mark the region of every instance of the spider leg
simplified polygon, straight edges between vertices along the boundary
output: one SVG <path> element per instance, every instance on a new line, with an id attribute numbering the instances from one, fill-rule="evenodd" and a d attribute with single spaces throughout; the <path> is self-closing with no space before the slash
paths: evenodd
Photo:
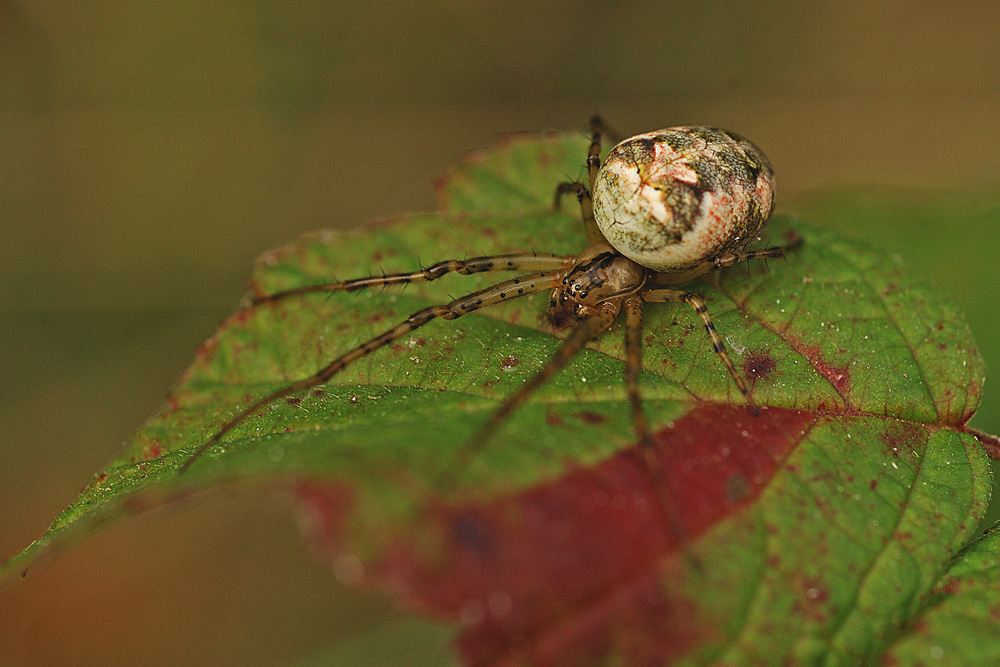
<path id="1" fill-rule="evenodd" d="M 720 358 L 753 412 L 756 416 L 760 413 L 760 409 L 754 400 L 749 389 L 742 378 L 737 374 L 734 364 L 729 356 L 724 343 L 713 323 L 704 300 L 692 293 L 684 290 L 662 289 L 654 289 L 642 293 L 642 299 L 648 302 L 664 302 L 685 303 L 692 306 L 701 319 L 706 330 L 712 342 L 714 351 Z"/>
<path id="2" fill-rule="evenodd" d="M 263 294 L 254 289 L 253 304 L 256 305 L 298 295 L 317 292 L 349 292 L 367 288 L 432 281 L 452 272 L 467 275 L 484 272 L 501 271 L 540 271 L 544 272 L 571 268 L 574 258 L 547 254 L 533 254 L 522 253 L 477 257 L 465 260 L 448 260 L 436 263 L 420 271 L 405 273 L 384 274 L 340 282 L 312 285 L 286 290 L 271 294 Z"/>
<path id="3" fill-rule="evenodd" d="M 642 367 L 642 331 L 643 323 L 642 298 L 634 294 L 625 298 L 624 307 L 626 315 L 625 348 L 626 359 L 625 374 L 625 388 L 631 407 L 634 428 L 640 444 L 644 448 L 652 447 L 653 443 L 639 390 L 639 377 Z"/>
<path id="4" fill-rule="evenodd" d="M 597 132 L 603 137 L 608 137 L 611 141 L 612 145 L 616 145 L 621 142 L 623 138 L 620 132 L 616 131 L 616 129 L 609 126 L 600 115 L 592 115 L 589 121 L 589 125 L 592 134 Z"/>
<path id="5" fill-rule="evenodd" d="M 542 273 L 511 279 L 456 299 L 445 305 L 429 306 L 414 313 L 401 323 L 340 356 L 313 374 L 259 399 L 227 421 L 181 465 L 179 472 L 183 473 L 208 449 L 219 442 L 226 433 L 268 405 L 285 397 L 325 383 L 350 364 L 406 335 L 436 318 L 451 320 L 488 306 L 552 288 L 562 277 L 561 273 L 550 274 Z"/>
<path id="6" fill-rule="evenodd" d="M 641 370 L 643 313 L 642 308 L 643 299 L 636 293 L 625 298 L 624 307 L 626 315 L 626 336 L 625 340 L 626 368 L 625 383 L 627 395 L 631 405 L 634 429 L 639 442 L 639 455 L 652 476 L 653 486 L 660 500 L 665 522 L 678 544 L 685 544 L 682 518 L 676 501 L 671 495 L 666 480 L 663 466 L 655 448 L 655 442 L 649 430 L 648 422 L 642 404 L 638 381 Z"/>
<path id="7" fill-rule="evenodd" d="M 593 214 L 593 206 L 591 196 L 601 164 L 600 158 L 601 140 L 606 131 L 604 124 L 600 117 L 595 115 L 590 120 L 591 141 L 586 162 L 588 174 L 589 189 L 579 182 L 563 182 L 558 185 L 555 194 L 554 209 L 559 210 L 562 197 L 569 192 L 575 193 L 580 203 L 584 227 L 588 242 L 591 245 L 605 240 L 598 229 Z"/>
<path id="8" fill-rule="evenodd" d="M 663 272 L 654 275 L 651 285 L 662 286 L 684 283 L 715 270 L 731 266 L 735 264 L 756 259 L 778 258 L 783 257 L 802 246 L 804 240 L 798 233 L 791 231 L 787 233 L 788 241 L 787 245 L 769 247 L 757 250 L 725 253 L 714 258 L 706 260 L 690 269 L 674 273 Z"/>
<path id="9" fill-rule="evenodd" d="M 803 239 L 797 232 L 791 232 L 787 244 L 783 246 L 778 246 L 770 247 L 758 250 L 736 253 L 728 253 L 715 258 L 712 263 L 715 269 L 721 268 L 742 262 L 757 259 L 778 258 L 783 257 L 788 253 L 797 249 L 803 245 Z"/>
<path id="10" fill-rule="evenodd" d="M 593 211 L 593 204 L 590 192 L 581 182 L 562 182 L 557 187 L 555 197 L 555 209 L 558 210 L 561 204 L 561 197 L 570 192 L 575 194 L 580 204 L 583 223 L 589 246 L 605 240 L 600 232 L 595 221 Z"/>
<path id="11" fill-rule="evenodd" d="M 593 191 L 601 164 L 600 158 L 601 142 L 602 137 L 606 130 L 602 120 L 599 116 L 595 115 L 590 118 L 591 143 L 588 150 L 587 165 L 590 190 Z"/>
<path id="12" fill-rule="evenodd" d="M 499 426 L 515 412 L 531 395 L 557 372 L 566 366 L 572 358 L 582 350 L 588 342 L 610 327 L 619 312 L 620 300 L 604 302 L 596 313 L 586 318 L 573 329 L 570 335 L 534 376 L 506 398 L 500 406 L 477 432 L 476 436 L 470 440 L 470 445 L 462 450 L 462 464 L 467 463 L 475 453 L 483 448 L 492 438 Z"/>

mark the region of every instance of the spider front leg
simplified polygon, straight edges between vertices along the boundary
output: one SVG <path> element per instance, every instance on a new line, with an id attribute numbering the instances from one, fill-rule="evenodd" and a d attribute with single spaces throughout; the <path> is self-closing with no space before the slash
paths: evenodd
<path id="1" fill-rule="evenodd" d="M 676 502 L 671 495 L 664 478 L 664 469 L 655 449 L 655 442 L 651 433 L 642 403 L 639 387 L 639 378 L 642 368 L 642 360 L 643 298 L 636 294 L 625 297 L 624 307 L 626 315 L 625 358 L 626 367 L 625 378 L 626 391 L 631 407 L 634 429 L 639 445 L 639 452 L 654 481 L 654 488 L 659 497 L 666 524 L 678 543 L 684 544 L 683 522 Z"/>
<path id="2" fill-rule="evenodd" d="M 465 464 L 492 439 L 499 427 L 540 387 L 565 366 L 593 339 L 609 328 L 618 314 L 621 304 L 621 299 L 606 301 L 599 306 L 594 313 L 588 316 L 572 330 L 571 334 L 533 377 L 504 399 L 500 406 L 478 431 L 476 435 L 462 451 L 462 461 L 458 462 L 460 466 Z"/>
<path id="3" fill-rule="evenodd" d="M 754 414 L 759 415 L 760 409 L 754 400 L 742 377 L 738 374 L 721 337 L 715 327 L 708 312 L 708 308 L 702 298 L 692 293 L 683 290 L 663 289 L 651 289 L 642 294 L 643 300 L 649 302 L 664 302 L 685 303 L 693 307 L 695 311 L 699 316 L 712 342 L 713 350 L 719 357 L 723 363 Z"/>
<path id="4" fill-rule="evenodd" d="M 465 260 L 448 260 L 436 263 L 420 271 L 388 274 L 380 276 L 373 276 L 340 282 L 311 285 L 267 294 L 260 292 L 256 286 L 252 287 L 254 305 L 278 300 L 293 296 L 318 292 L 348 292 L 369 288 L 432 281 L 452 272 L 467 275 L 484 272 L 505 271 L 539 271 L 544 272 L 571 268 L 574 258 L 548 254 L 535 254 L 519 253 L 477 257 Z"/>
<path id="5" fill-rule="evenodd" d="M 265 407 L 285 397 L 325 383 L 350 364 L 414 331 L 436 318 L 451 320 L 482 308 L 552 288 L 562 277 L 561 273 L 543 274 L 518 277 L 469 294 L 444 305 L 429 306 L 414 313 L 403 322 L 338 357 L 315 373 L 259 399 L 227 421 L 180 466 L 179 472 L 183 473 L 212 446 L 220 442 L 226 433 Z"/>

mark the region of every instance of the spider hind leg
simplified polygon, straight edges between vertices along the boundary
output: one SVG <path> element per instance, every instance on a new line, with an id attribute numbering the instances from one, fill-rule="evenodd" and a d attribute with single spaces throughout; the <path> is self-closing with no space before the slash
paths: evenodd
<path id="1" fill-rule="evenodd" d="M 712 263 L 715 269 L 721 268 L 757 259 L 779 258 L 786 257 L 791 252 L 801 247 L 804 239 L 796 232 L 792 231 L 788 233 L 787 243 L 782 246 L 772 246 L 761 249 L 735 253 L 728 253 L 715 258 Z"/>
<path id="2" fill-rule="evenodd" d="M 743 378 L 738 374 L 725 346 L 721 336 L 716 329 L 703 299 L 695 294 L 684 290 L 664 289 L 652 289 L 643 293 L 642 297 L 645 302 L 664 302 L 685 303 L 691 306 L 699 317 L 712 342 L 713 350 L 722 362 L 752 411 L 755 415 L 759 415 L 760 410 Z"/>

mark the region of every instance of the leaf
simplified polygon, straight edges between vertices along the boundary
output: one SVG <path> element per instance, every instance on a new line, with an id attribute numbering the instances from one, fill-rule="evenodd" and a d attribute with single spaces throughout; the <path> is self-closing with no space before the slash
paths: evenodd
<path id="1" fill-rule="evenodd" d="M 690 308 L 658 303 L 647 308 L 641 389 L 658 444 L 651 453 L 637 449 L 622 381 L 623 331 L 620 321 L 542 389 L 487 442 L 469 442 L 501 399 L 534 375 L 559 345 L 544 317 L 547 294 L 538 294 L 450 322 L 435 321 L 347 368 L 325 387 L 277 402 L 240 425 L 182 476 L 176 470 L 224 421 L 249 404 L 393 326 L 418 309 L 497 282 L 497 275 L 452 276 L 399 289 L 311 295 L 238 311 L 202 347 L 164 406 L 38 541 L 6 567 L 23 568 L 41 553 L 116 517 L 232 479 L 254 479 L 295 492 L 311 527 L 311 541 L 343 581 L 391 589 L 405 607 L 454 626 L 461 659 L 479 665 L 509 658 L 537 664 L 847 662 L 876 661 L 923 611 L 951 558 L 971 539 L 988 499 L 990 482 L 984 450 L 966 424 L 978 405 L 984 371 L 970 333 L 953 306 L 914 281 L 882 253 L 805 224 L 778 219 L 768 229 L 776 243 L 792 228 L 806 241 L 788 260 L 728 269 L 693 287 L 704 296 L 737 366 L 765 410 L 756 418 L 747 409 Z M 555 183 L 579 173 L 587 142 L 577 136 L 519 137 L 469 157 L 438 184 L 442 212 L 371 225 L 358 234 L 317 234 L 263 255 L 253 274 L 253 290 L 264 293 L 373 273 L 414 270 L 420 261 L 521 251 L 575 254 L 584 246 L 577 214 L 549 211 Z"/>
<path id="2" fill-rule="evenodd" d="M 939 580 L 929 596 L 924 610 L 909 626 L 887 653 L 885 659 L 888 664 L 983 665 L 1000 664 L 1000 642 L 995 641 L 997 624 L 1000 620 L 1000 531 L 994 529 L 962 551 L 956 558 L 954 563 Z"/>

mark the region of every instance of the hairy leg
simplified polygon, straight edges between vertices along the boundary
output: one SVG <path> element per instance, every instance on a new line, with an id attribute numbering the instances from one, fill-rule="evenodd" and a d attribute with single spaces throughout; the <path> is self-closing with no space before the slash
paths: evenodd
<path id="1" fill-rule="evenodd" d="M 551 271 L 571 268 L 574 257 L 567 257 L 548 254 L 533 254 L 523 253 L 479 257 L 463 260 L 449 260 L 436 263 L 420 271 L 405 273 L 398 273 L 367 277 L 340 282 L 313 285 L 281 291 L 273 294 L 254 294 L 253 303 L 259 304 L 278 300 L 293 296 L 317 292 L 348 292 L 369 288 L 432 281 L 452 272 L 467 275 L 484 272 L 505 271 Z"/>
<path id="2" fill-rule="evenodd" d="M 558 185 L 555 194 L 554 209 L 559 210 L 563 195 L 574 192 L 580 203 L 585 233 L 589 244 L 605 241 L 594 220 L 591 193 L 594 187 L 601 164 L 600 158 L 601 140 L 606 131 L 604 124 L 600 117 L 595 115 L 591 118 L 589 123 L 591 138 L 586 164 L 588 175 L 589 188 L 578 182 L 563 182 Z"/>
<path id="3" fill-rule="evenodd" d="M 452 320 L 485 307 L 551 288 L 561 280 L 562 273 L 548 274 L 543 273 L 515 278 L 472 293 L 444 305 L 429 306 L 414 313 L 403 322 L 338 357 L 313 374 L 259 399 L 227 421 L 181 465 L 179 472 L 183 473 L 208 449 L 219 442 L 226 433 L 265 407 L 285 397 L 325 383 L 350 364 L 406 335 L 436 318 Z"/>
<path id="4" fill-rule="evenodd" d="M 602 137 L 605 132 L 605 127 L 603 121 L 599 116 L 596 115 L 591 117 L 589 125 L 591 134 L 591 142 L 588 150 L 587 165 L 590 190 L 593 191 L 598 173 L 601 165 L 600 157 L 601 143 Z"/>
<path id="5" fill-rule="evenodd" d="M 783 246 L 775 246 L 762 249 L 735 253 L 725 253 L 713 259 L 704 261 L 690 269 L 680 272 L 655 274 L 649 284 L 656 287 L 663 287 L 685 283 L 716 270 L 752 260 L 784 257 L 791 252 L 799 248 L 803 243 L 803 239 L 796 232 L 788 232 L 788 243 Z"/>
<path id="6" fill-rule="evenodd" d="M 796 233 L 792 232 L 786 245 L 780 246 L 774 246 L 758 250 L 749 251 L 738 253 L 730 253 L 717 257 L 712 263 L 715 269 L 721 268 L 735 264 L 756 259 L 779 258 L 801 247 L 803 243 L 802 237 Z"/>
<path id="7" fill-rule="evenodd" d="M 556 373 L 563 368 L 593 339 L 609 328 L 619 312 L 620 303 L 604 302 L 599 312 L 585 319 L 574 328 L 570 335 L 534 376 L 505 398 L 500 406 L 478 431 L 476 435 L 462 451 L 460 461 L 456 461 L 456 465 L 463 466 L 494 437 L 498 428 L 540 387 Z"/>
<path id="8" fill-rule="evenodd" d="M 574 193 L 580 203 L 582 219 L 589 246 L 605 240 L 598 228 L 593 213 L 593 204 L 590 192 L 584 185 L 578 182 L 564 182 L 557 186 L 555 197 L 555 207 L 557 211 L 561 205 L 561 198 L 568 193 Z"/>
<path id="9" fill-rule="evenodd" d="M 642 328 L 643 324 L 642 299 L 637 295 L 631 295 L 625 298 L 624 307 L 626 315 L 625 350 L 626 357 L 625 380 L 626 393 L 630 402 L 635 432 L 641 446 L 646 447 L 652 446 L 653 442 L 649 429 L 648 422 L 643 408 L 639 385 L 639 377 L 642 367 Z"/>
<path id="10" fill-rule="evenodd" d="M 713 323 L 704 300 L 692 293 L 683 290 L 663 289 L 654 289 L 642 293 L 642 299 L 648 302 L 664 302 L 685 303 L 693 307 L 700 318 L 712 342 L 714 352 L 718 355 L 723 363 L 754 414 L 759 414 L 760 410 L 753 398 L 743 379 L 739 376 L 722 340 Z"/>

